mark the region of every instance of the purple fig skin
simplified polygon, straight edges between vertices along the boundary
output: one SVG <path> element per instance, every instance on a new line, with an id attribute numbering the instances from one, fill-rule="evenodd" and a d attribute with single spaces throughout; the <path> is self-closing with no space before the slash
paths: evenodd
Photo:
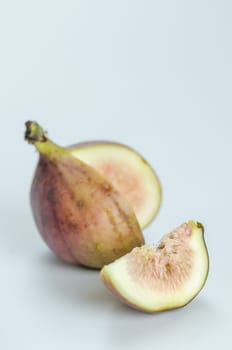
<path id="1" fill-rule="evenodd" d="M 39 231 L 45 242 L 56 255 L 67 262 L 80 264 L 93 268 L 100 268 L 131 251 L 135 247 L 144 244 L 143 236 L 136 218 L 131 208 L 118 191 L 93 168 L 73 156 L 64 148 L 57 148 L 55 144 L 55 150 L 42 152 L 37 144 L 40 153 L 39 162 L 33 180 L 31 190 L 31 205 L 34 218 Z M 50 141 L 46 139 L 48 146 Z"/>

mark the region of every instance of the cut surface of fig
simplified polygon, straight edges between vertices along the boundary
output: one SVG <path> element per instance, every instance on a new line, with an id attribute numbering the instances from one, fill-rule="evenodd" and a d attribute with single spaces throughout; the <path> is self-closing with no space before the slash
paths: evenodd
<path id="1" fill-rule="evenodd" d="M 69 147 L 73 155 L 97 169 L 107 180 L 111 182 L 116 189 L 123 195 L 130 204 L 135 213 L 141 228 L 146 227 L 156 216 L 160 207 L 161 201 L 161 187 L 160 182 L 155 172 L 152 168 L 137 151 L 125 145 L 116 142 L 98 141 L 94 141 L 90 142 L 82 143 Z"/>
<path id="2" fill-rule="evenodd" d="M 156 247 L 145 245 L 141 247 L 134 248 L 131 252 L 112 263 L 102 268 L 100 275 L 101 279 L 113 294 L 119 297 L 119 299 L 132 307 L 148 312 L 157 312 L 182 307 L 191 301 L 200 291 L 203 287 L 207 278 L 209 265 L 208 254 L 204 238 L 204 230 L 202 224 L 189 221 L 163 237 Z"/>

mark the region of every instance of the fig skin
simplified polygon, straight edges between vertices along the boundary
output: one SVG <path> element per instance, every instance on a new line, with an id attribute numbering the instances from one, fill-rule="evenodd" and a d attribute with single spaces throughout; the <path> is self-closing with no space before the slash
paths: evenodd
<path id="1" fill-rule="evenodd" d="M 31 189 L 31 205 L 34 218 L 39 231 L 45 242 L 56 255 L 67 262 L 80 264 L 92 268 L 100 268 L 129 252 L 133 247 L 140 246 L 144 243 L 143 235 L 133 211 L 127 202 L 113 186 L 101 175 L 95 169 L 76 158 L 72 156 L 69 150 L 58 146 L 48 139 L 42 128 L 35 122 L 26 122 L 26 128 L 25 139 L 39 150 L 39 161 L 34 176 Z"/>
<path id="2" fill-rule="evenodd" d="M 113 295 L 117 297 L 120 301 L 137 310 L 149 313 L 160 312 L 183 307 L 190 303 L 200 292 L 204 286 L 208 277 L 209 267 L 209 259 L 207 247 L 204 238 L 204 230 L 203 225 L 198 222 L 190 221 L 164 236 L 156 248 L 146 245 L 132 250 L 131 252 L 108 265 L 104 266 L 100 273 L 100 279 Z M 175 233 L 179 231 L 179 238 Z"/>
<path id="3" fill-rule="evenodd" d="M 162 202 L 162 190 L 160 181 L 155 171 L 139 152 L 125 144 L 104 140 L 96 140 L 92 141 L 82 142 L 69 146 L 69 148 L 73 155 L 92 166 L 111 182 L 116 189 L 124 196 L 131 206 L 134 211 L 141 228 L 143 229 L 149 225 L 154 220 L 158 213 Z"/>

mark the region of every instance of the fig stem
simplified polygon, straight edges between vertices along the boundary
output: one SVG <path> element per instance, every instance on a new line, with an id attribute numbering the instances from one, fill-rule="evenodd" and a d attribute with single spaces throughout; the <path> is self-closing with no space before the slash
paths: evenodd
<path id="1" fill-rule="evenodd" d="M 33 121 L 27 121 L 25 124 L 26 128 L 25 135 L 25 141 L 26 139 L 29 143 L 42 142 L 46 142 L 47 138 L 43 129 L 37 122 Z"/>
<path id="2" fill-rule="evenodd" d="M 63 148 L 59 146 L 54 143 L 49 139 L 48 138 L 45 131 L 44 130 L 37 122 L 33 121 L 28 121 L 25 123 L 26 129 L 24 137 L 25 139 L 29 143 L 34 145 L 40 153 L 41 154 L 48 156 L 54 155 L 58 153 L 58 154 L 65 153 L 65 148 Z"/>

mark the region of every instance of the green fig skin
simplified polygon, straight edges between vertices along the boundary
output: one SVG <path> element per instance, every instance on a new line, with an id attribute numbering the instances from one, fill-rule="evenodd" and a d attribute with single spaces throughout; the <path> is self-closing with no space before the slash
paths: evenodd
<path id="1" fill-rule="evenodd" d="M 32 184 L 31 191 L 31 205 L 34 218 L 39 231 L 45 242 L 56 255 L 67 262 L 80 264 L 92 268 L 100 268 L 131 251 L 135 247 L 144 244 L 143 236 L 134 213 L 127 202 L 113 186 L 93 168 L 71 155 L 67 149 L 57 146 L 45 136 L 39 139 L 33 133 L 38 124 L 34 122 L 28 122 L 25 137 L 29 142 L 34 144 L 39 151 L 39 160 Z"/>

